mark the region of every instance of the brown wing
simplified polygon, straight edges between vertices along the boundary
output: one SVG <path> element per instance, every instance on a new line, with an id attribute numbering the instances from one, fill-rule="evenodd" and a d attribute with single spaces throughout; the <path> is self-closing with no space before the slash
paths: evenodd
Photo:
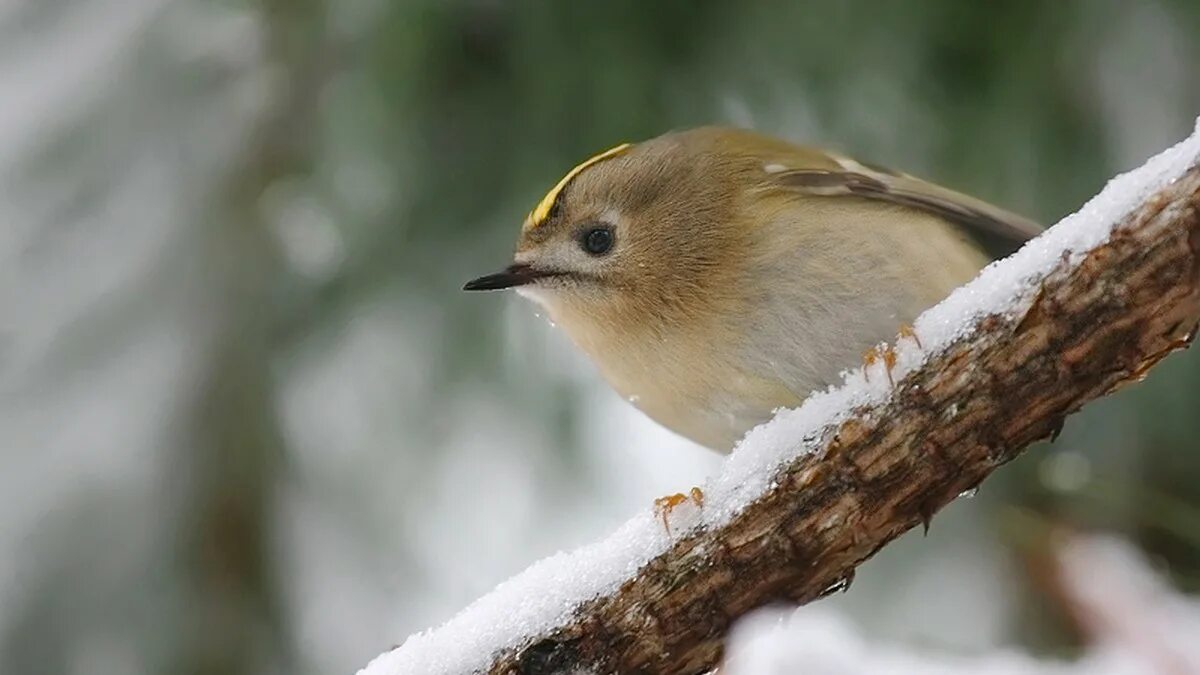
<path id="1" fill-rule="evenodd" d="M 934 214 L 958 225 L 994 259 L 1010 255 L 1026 241 L 1044 231 L 1037 223 L 974 198 L 927 182 L 911 176 L 868 165 L 837 155 L 825 154 L 820 162 L 812 160 L 813 151 L 805 149 L 804 153 L 797 153 L 796 159 L 807 166 L 778 166 L 770 179 L 778 185 L 807 194 L 835 197 L 851 196 L 902 205 Z M 837 168 L 830 168 L 829 163 L 836 164 Z"/>

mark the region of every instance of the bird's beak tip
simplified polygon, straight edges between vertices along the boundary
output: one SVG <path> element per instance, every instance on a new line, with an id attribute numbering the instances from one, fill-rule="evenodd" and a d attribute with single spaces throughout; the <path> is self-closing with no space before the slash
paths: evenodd
<path id="1" fill-rule="evenodd" d="M 485 286 L 486 277 L 478 277 L 480 278 L 473 279 L 465 283 L 462 287 L 462 291 L 473 291 L 492 290 Z"/>
<path id="2" fill-rule="evenodd" d="M 485 291 L 502 290 L 527 284 L 539 278 L 542 274 L 534 270 L 530 266 L 521 264 L 514 264 L 499 272 L 482 276 L 464 283 L 463 291 Z"/>
<path id="3" fill-rule="evenodd" d="M 486 275 L 466 282 L 462 287 L 462 291 L 476 291 L 501 290 L 508 287 L 499 285 L 491 278 L 496 275 Z"/>

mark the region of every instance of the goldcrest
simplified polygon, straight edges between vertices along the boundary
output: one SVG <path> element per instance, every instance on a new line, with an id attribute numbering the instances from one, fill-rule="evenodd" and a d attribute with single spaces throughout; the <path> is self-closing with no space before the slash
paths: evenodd
<path id="1" fill-rule="evenodd" d="M 1042 230 L 1035 223 L 976 199 L 902 173 L 748 131 L 710 127 L 670 133 L 640 143 L 619 145 L 576 166 L 550 190 L 524 221 L 511 266 L 468 282 L 465 290 L 514 289 L 543 306 L 552 320 L 590 357 L 617 392 L 662 425 L 709 448 L 726 453 L 751 428 L 769 419 L 777 408 L 796 406 L 811 392 L 836 382 L 840 372 L 974 275 L 991 259 L 1006 255 Z"/>

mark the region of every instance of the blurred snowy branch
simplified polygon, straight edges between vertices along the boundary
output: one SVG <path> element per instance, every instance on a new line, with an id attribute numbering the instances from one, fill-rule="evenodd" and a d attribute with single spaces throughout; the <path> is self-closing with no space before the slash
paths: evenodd
<path id="1" fill-rule="evenodd" d="M 538 673 L 594 669 L 602 672 L 693 673 L 718 664 L 727 628 L 744 613 L 776 601 L 807 602 L 849 585 L 857 565 L 912 526 L 928 523 L 934 513 L 1036 441 L 1057 435 L 1065 418 L 1086 403 L 1139 379 L 1166 355 L 1189 344 L 1200 319 L 1200 123 L 1190 138 L 1113 181 L 1083 208 L 922 315 L 915 324 L 921 342 L 901 343 L 895 373 L 850 372 L 841 388 L 822 393 L 749 433 L 707 487 L 705 506 L 679 518 L 675 536 L 663 531 L 654 515 L 646 511 L 604 542 L 543 561 L 500 587 L 437 630 L 414 636 L 364 669 L 370 675 L 461 672 Z"/>
<path id="2" fill-rule="evenodd" d="M 823 675 L 882 673 L 889 675 L 947 675 L 966 672 L 982 675 L 1181 675 L 1200 672 L 1200 603 L 1172 591 L 1150 568 L 1143 556 L 1128 543 L 1107 537 L 1071 535 L 1060 541 L 1054 552 L 1057 576 L 1062 580 L 1063 603 L 1087 616 L 1086 651 L 1074 661 L 1045 660 L 1019 651 L 999 651 L 976 656 L 954 656 L 870 643 L 839 615 L 816 607 L 793 610 L 765 610 L 745 618 L 732 632 L 722 675 L 791 675 L 795 673 L 819 673 Z"/>

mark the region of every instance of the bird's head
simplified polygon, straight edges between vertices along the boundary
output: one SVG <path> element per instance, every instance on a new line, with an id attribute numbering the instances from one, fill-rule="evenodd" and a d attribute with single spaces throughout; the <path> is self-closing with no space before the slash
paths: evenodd
<path id="1" fill-rule="evenodd" d="M 713 307 L 732 294 L 747 235 L 731 225 L 738 204 L 739 174 L 754 171 L 752 162 L 741 160 L 737 153 L 723 152 L 721 133 L 695 130 L 662 136 L 636 145 L 624 144 L 592 157 L 571 170 L 545 196 L 524 221 L 512 264 L 502 271 L 467 282 L 465 290 L 514 289 L 544 306 L 552 318 L 578 339 L 594 332 L 617 332 L 616 338 L 648 331 L 660 335 L 689 322 L 702 321 Z"/>

